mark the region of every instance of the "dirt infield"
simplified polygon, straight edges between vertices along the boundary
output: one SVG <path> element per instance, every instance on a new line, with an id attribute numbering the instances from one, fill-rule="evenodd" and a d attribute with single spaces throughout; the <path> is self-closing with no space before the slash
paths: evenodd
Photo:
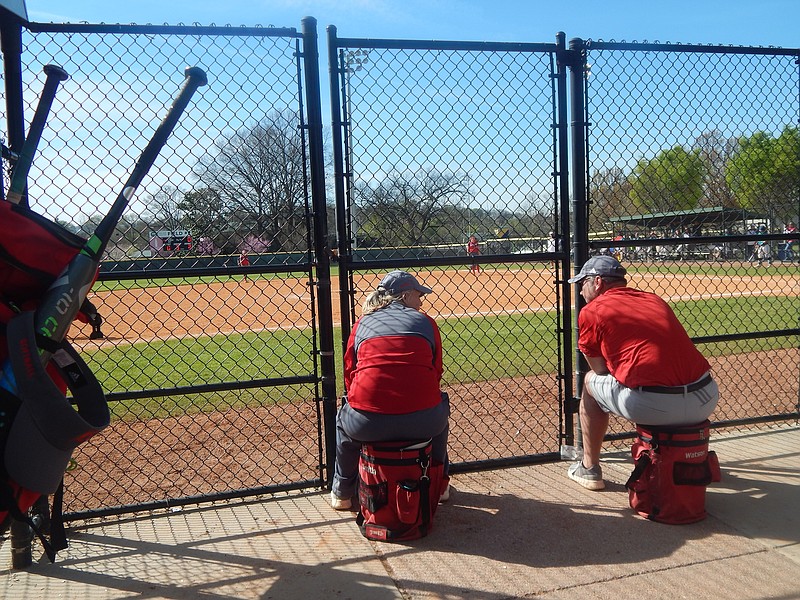
<path id="1" fill-rule="evenodd" d="M 293 329 L 311 326 L 310 290 L 306 282 L 296 279 L 261 278 L 247 281 L 233 280 L 218 283 L 124 290 L 92 294 L 91 299 L 99 308 L 104 320 L 105 345 L 184 337 L 277 329 Z M 425 301 L 424 310 L 436 318 L 456 318 L 464 316 L 485 316 L 554 309 L 556 304 L 553 272 L 533 269 L 488 269 L 478 277 L 465 270 L 446 270 L 426 272 L 419 277 L 436 291 Z M 694 275 L 690 277 L 671 274 L 632 273 L 629 277 L 631 286 L 654 292 L 671 301 L 754 295 L 767 296 L 797 296 L 800 291 L 800 278 L 790 266 L 750 275 Z M 356 275 L 356 286 L 365 293 L 375 288 L 381 275 Z M 75 342 L 88 348 L 97 342 L 87 343 L 90 326 L 72 328 Z M 334 324 L 342 323 L 338 299 L 338 277 L 332 279 Z"/>
<path id="2" fill-rule="evenodd" d="M 135 422 L 117 422 L 76 452 L 77 469 L 66 476 L 66 512 L 75 512 L 106 507 L 257 488 L 266 485 L 287 485 L 319 477 L 319 451 L 313 431 L 316 427 L 316 408 L 311 402 L 293 405 L 289 414 L 284 407 L 276 406 Z M 452 401 L 450 440 L 450 460 L 456 463 L 558 451 L 558 410 L 552 400 L 558 391 L 551 375 L 512 381 L 498 380 L 467 386 L 461 385 L 448 388 Z M 789 349 L 768 353 L 737 355 L 712 359 L 713 372 L 723 374 L 752 373 L 745 379 L 718 375 L 721 397 L 714 421 L 741 418 L 756 411 L 791 412 L 796 408 L 797 373 L 800 368 L 800 350 Z M 611 432 L 630 432 L 630 425 L 618 418 L 611 422 Z M 765 363 L 768 357 L 772 365 L 786 365 L 786 369 L 753 369 L 754 364 Z M 621 448 L 630 442 L 620 441 L 612 446 Z"/>

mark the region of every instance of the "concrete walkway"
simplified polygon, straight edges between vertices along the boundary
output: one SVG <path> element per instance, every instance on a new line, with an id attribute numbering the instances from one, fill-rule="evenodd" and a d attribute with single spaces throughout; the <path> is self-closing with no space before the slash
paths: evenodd
<path id="1" fill-rule="evenodd" d="M 125 519 L 76 524 L 69 533 L 70 545 L 52 565 L 44 557 L 27 570 L 11 571 L 8 540 L 0 546 L 0 597 L 7 599 L 276 599 L 280 600 L 328 598 L 366 600 L 543 598 L 548 600 L 581 598 L 710 599 L 800 599 L 800 428 L 795 423 L 750 432 L 714 435 L 711 446 L 721 458 L 723 481 L 710 487 L 707 498 L 708 519 L 694 525 L 672 526 L 649 522 L 632 514 L 623 485 L 631 469 L 627 453 L 605 454 L 606 491 L 590 493 L 566 478 L 566 462 L 455 476 L 452 500 L 437 513 L 435 530 L 426 538 L 403 544 L 372 543 L 361 536 L 351 513 L 337 513 L 328 507 L 325 494 L 287 495 L 242 505 L 186 509 Z"/>

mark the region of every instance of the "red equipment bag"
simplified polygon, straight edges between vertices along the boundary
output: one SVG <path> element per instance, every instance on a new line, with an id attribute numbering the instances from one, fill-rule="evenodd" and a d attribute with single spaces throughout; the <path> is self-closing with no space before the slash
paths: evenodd
<path id="1" fill-rule="evenodd" d="M 34 310 L 50 285 L 82 247 L 85 240 L 23 206 L 0 200 L 0 390 L 0 533 L 4 532 L 13 518 L 28 524 L 39 537 L 51 561 L 55 560 L 55 551 L 67 547 L 60 512 L 63 475 L 73 449 L 109 425 L 110 415 L 102 388 L 85 363 L 66 341 L 57 342 L 39 335 L 34 329 Z M 52 538 L 48 541 L 27 512 L 40 498 L 56 493 L 50 527 Z M 38 356 L 40 347 L 53 355 L 45 368 Z M 66 397 L 67 388 L 71 393 L 71 399 Z"/>
<path id="2" fill-rule="evenodd" d="M 357 520 L 363 535 L 369 539 L 392 542 L 416 539 L 425 536 L 430 532 L 441 495 L 447 487 L 450 479 L 444 475 L 444 465 L 431 457 L 432 440 L 421 442 L 380 442 L 362 445 L 359 463 L 359 487 L 358 491 L 360 510 Z"/>
<path id="3" fill-rule="evenodd" d="M 707 420 L 697 425 L 689 426 L 656 427 L 637 424 L 637 437 L 631 449 L 635 467 L 627 483 L 631 507 L 646 519 L 672 524 L 685 524 L 700 521 L 707 516 L 705 509 L 705 495 L 708 484 L 722 480 L 717 454 L 708 450 L 710 422 Z"/>

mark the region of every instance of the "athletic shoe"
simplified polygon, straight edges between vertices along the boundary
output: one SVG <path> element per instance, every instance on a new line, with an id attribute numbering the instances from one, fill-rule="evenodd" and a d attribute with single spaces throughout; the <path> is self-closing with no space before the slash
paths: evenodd
<path id="1" fill-rule="evenodd" d="M 334 510 L 350 510 L 352 506 L 352 502 L 350 498 L 339 498 L 332 490 L 330 497 L 330 504 Z"/>
<path id="2" fill-rule="evenodd" d="M 585 488 L 591 490 L 602 490 L 605 486 L 602 476 L 602 470 L 600 465 L 598 464 L 588 469 L 584 467 L 582 461 L 578 461 L 568 468 L 568 477 L 578 483 Z"/>
<path id="3" fill-rule="evenodd" d="M 96 339 L 104 339 L 104 334 L 99 330 L 94 330 L 89 334 L 89 339 L 95 340 Z"/>
<path id="4" fill-rule="evenodd" d="M 441 495 L 439 501 L 439 503 L 446 503 L 450 498 L 450 486 L 449 483 L 447 487 Z"/>

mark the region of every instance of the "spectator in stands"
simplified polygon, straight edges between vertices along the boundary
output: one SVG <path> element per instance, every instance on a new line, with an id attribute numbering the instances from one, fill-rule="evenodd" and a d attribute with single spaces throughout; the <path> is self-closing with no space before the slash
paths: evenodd
<path id="1" fill-rule="evenodd" d="M 365 442 L 433 439 L 432 458 L 445 464 L 445 476 L 448 470 L 447 444 L 450 408 L 448 396 L 439 389 L 443 370 L 441 337 L 436 322 L 421 310 L 423 297 L 433 291 L 405 271 L 392 271 L 383 278 L 376 290 L 370 293 L 364 303 L 361 316 L 356 322 L 349 337 L 344 357 L 344 382 L 347 399 L 337 414 L 336 437 L 336 461 L 331 496 L 331 506 L 337 510 L 350 510 L 357 485 L 360 445 Z M 442 495 L 441 501 L 449 499 L 449 486 Z"/>

